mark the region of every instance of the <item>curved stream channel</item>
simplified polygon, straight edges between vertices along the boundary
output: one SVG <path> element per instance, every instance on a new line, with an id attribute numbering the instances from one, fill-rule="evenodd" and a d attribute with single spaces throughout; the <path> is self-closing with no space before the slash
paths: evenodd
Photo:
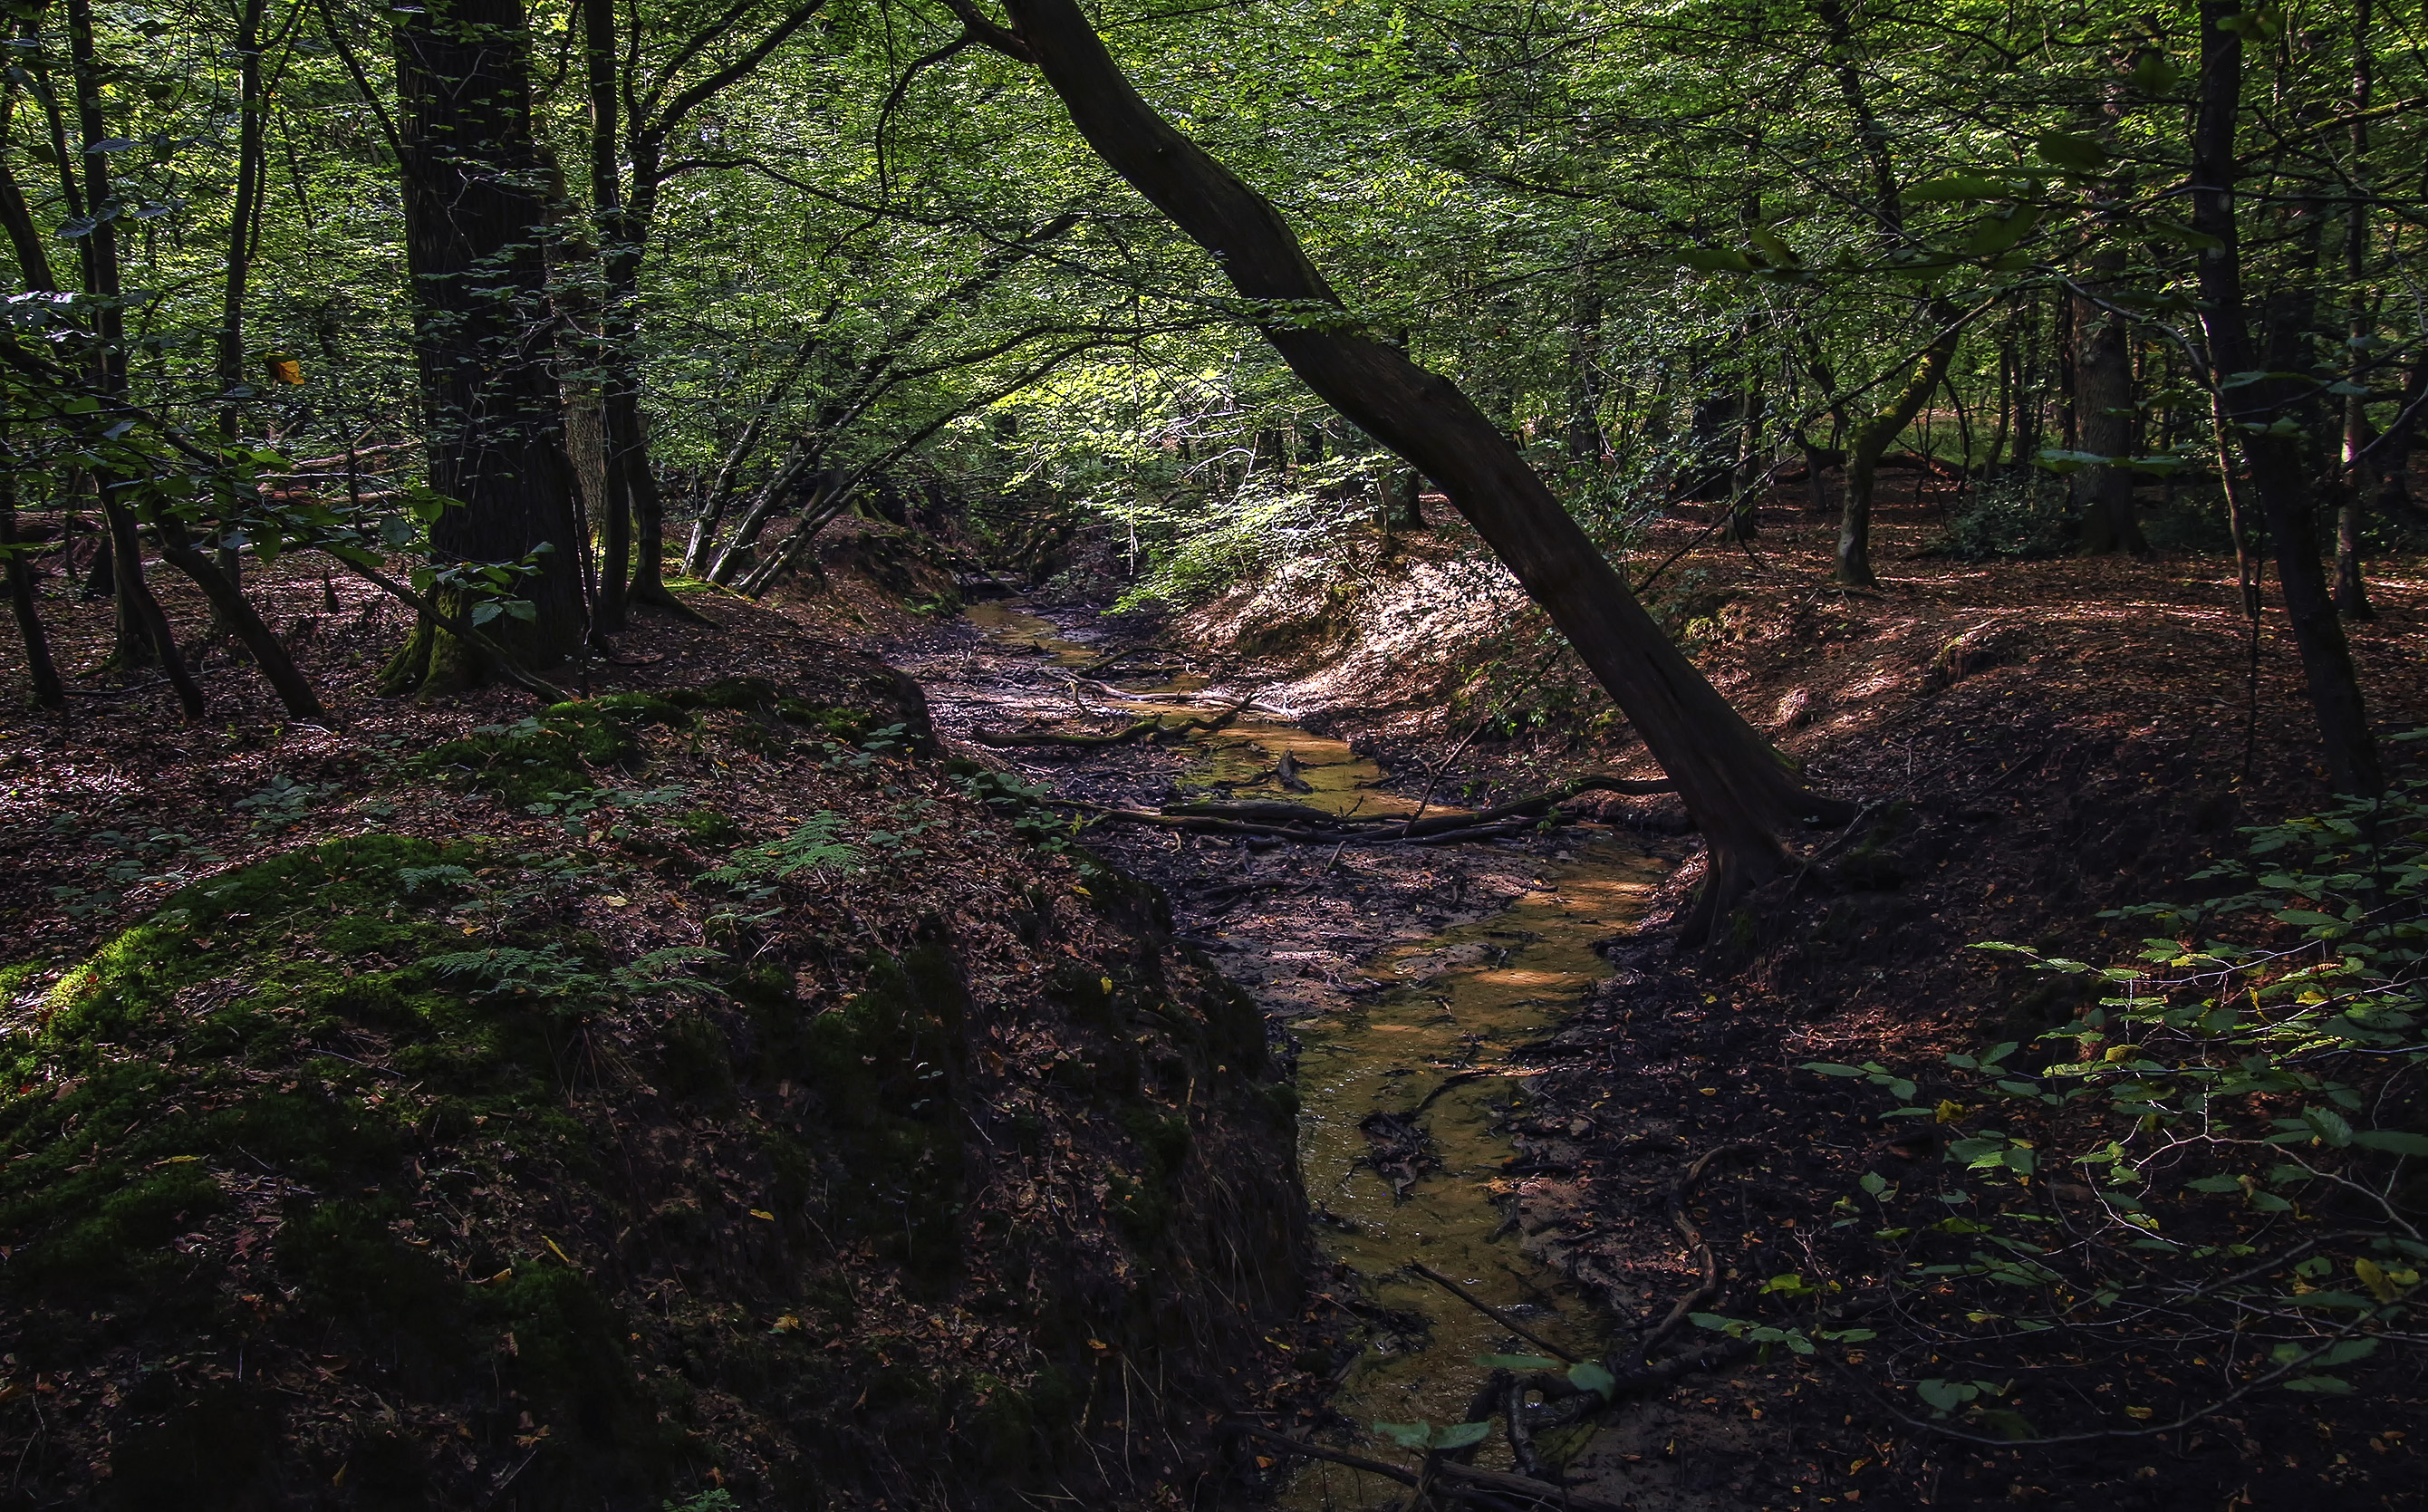
<path id="1" fill-rule="evenodd" d="M 1526 1255 L 1501 1202 L 1530 1172 L 1509 1131 L 1523 1111 L 1526 1067 L 1512 1058 L 1548 1030 L 1608 968 L 1591 945 L 1630 929 L 1663 864 L 1600 827 L 1577 826 L 1547 845 L 1448 846 L 1422 853 L 1427 878 L 1452 874 L 1452 907 L 1478 863 L 1492 866 L 1505 905 L 1429 932 L 1403 917 L 1361 932 L 1366 943 L 1314 984 L 1287 969 L 1288 952 L 1267 951 L 1266 1007 L 1288 1015 L 1299 1044 L 1300 1158 L 1324 1249 L 1361 1276 L 1367 1346 L 1342 1374 L 1331 1406 L 1352 1422 L 1457 1423 L 1485 1372 L 1477 1356 L 1535 1349 L 1409 1265 L 1418 1261 L 1580 1357 L 1597 1357 L 1604 1342 L 1596 1314 L 1563 1275 Z M 1370 814 L 1412 814 L 1416 801 L 1381 790 L 1386 774 L 1345 746 L 1253 707 L 1216 734 L 1194 736 L 1173 760 L 1179 794 L 1233 793 Z M 1008 710 L 965 682 L 985 724 L 1072 718 L 1075 702 L 1110 717 L 1207 713 L 1206 679 L 1159 668 L 1117 689 L 1071 679 L 1104 651 L 1012 600 L 976 603 L 968 616 L 994 649 L 1025 652 L 1034 670 L 1025 711 Z M 1292 1507 L 1349 1509 L 1399 1502 L 1403 1488 L 1337 1466 L 1304 1462 L 1284 1502 Z M 1203 939 L 1235 969 L 1255 947 L 1220 933 Z M 1299 847 L 1319 887 L 1340 876 L 1320 847 Z M 1384 1440 L 1367 1436 L 1353 1452 L 1398 1463 L 1407 1457 Z M 1495 1434 L 1475 1463 L 1505 1468 L 1509 1453 Z M 1065 684 L 1059 710 L 1034 698 L 1039 681 Z M 1034 763 L 1041 775 L 1068 779 L 1071 756 Z M 1335 891 L 1354 899 L 1369 887 L 1347 880 Z M 1275 774 L 1286 752 L 1298 771 Z M 1280 786 L 1293 774 L 1305 790 Z"/>

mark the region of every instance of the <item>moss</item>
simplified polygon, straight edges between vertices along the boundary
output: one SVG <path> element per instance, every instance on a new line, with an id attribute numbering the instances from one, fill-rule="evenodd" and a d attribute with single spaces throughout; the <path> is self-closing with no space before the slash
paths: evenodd
<path id="1" fill-rule="evenodd" d="M 730 847 L 743 838 L 743 830 L 733 817 L 713 809 L 697 808 L 678 814 L 673 821 L 674 827 L 695 845 L 703 847 Z"/>
<path id="2" fill-rule="evenodd" d="M 365 1091 L 384 1085 L 371 1071 L 324 1049 L 331 1037 L 375 1024 L 395 1036 L 394 1065 L 428 1082 L 441 1110 L 468 1119 L 530 1100 L 547 1076 L 546 1025 L 533 1013 L 473 1003 L 435 983 L 413 961 L 461 941 L 432 896 L 408 894 L 399 873 L 416 868 L 477 866 L 482 847 L 368 835 L 301 849 L 180 891 L 158 914 L 116 935 L 52 989 L 41 1028 L 0 1044 L 0 1074 L 19 1093 L 0 1098 L 0 1239 L 13 1247 L 13 1272 L 74 1306 L 108 1300 L 136 1315 L 190 1307 L 196 1295 L 177 1281 L 192 1264 L 171 1242 L 225 1205 L 214 1170 L 270 1171 L 312 1190 L 357 1190 L 391 1181 L 418 1139 L 410 1103 L 397 1110 Z M 332 1298 L 418 1308 L 427 1298 L 377 1218 L 337 1202 L 320 1208 L 281 1239 L 302 1279 Z"/>
<path id="3" fill-rule="evenodd" d="M 1150 1105 L 1137 1104 L 1122 1109 L 1119 1122 L 1148 1156 L 1157 1173 L 1168 1177 L 1177 1173 L 1185 1162 L 1191 1147 L 1191 1133 L 1186 1112 L 1175 1110 L 1167 1112 Z"/>
<path id="4" fill-rule="evenodd" d="M 542 800 L 551 792 L 569 792 L 592 786 L 593 769 L 629 765 L 639 752 L 638 731 L 650 725 L 687 726 L 693 718 L 682 704 L 666 696 L 634 693 L 562 703 L 509 725 L 485 727 L 468 737 L 439 744 L 413 760 L 413 770 L 429 774 L 465 773 L 476 784 L 518 806 Z"/>

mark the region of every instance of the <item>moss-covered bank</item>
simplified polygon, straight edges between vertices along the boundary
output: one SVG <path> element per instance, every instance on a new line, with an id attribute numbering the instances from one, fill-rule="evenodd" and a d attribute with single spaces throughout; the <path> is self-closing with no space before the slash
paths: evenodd
<path id="1" fill-rule="evenodd" d="M 1018 797 L 973 768 L 926 758 L 924 715 L 874 674 L 888 701 L 807 702 L 750 681 L 573 704 L 470 734 L 399 768 L 387 823 L 345 825 L 191 883 L 67 972 L 21 973 L 0 1052 L 0 1319 L 8 1352 L 0 1405 L 21 1496 L 40 1506 L 651 1508 L 721 1489 L 742 1506 L 1012 1506 L 1032 1490 L 1107 1504 L 1189 1487 L 1237 1372 L 1295 1299 L 1304 1243 L 1288 1111 L 1255 1011 L 1208 969 L 1171 951 L 1154 894 L 1015 823 Z"/>

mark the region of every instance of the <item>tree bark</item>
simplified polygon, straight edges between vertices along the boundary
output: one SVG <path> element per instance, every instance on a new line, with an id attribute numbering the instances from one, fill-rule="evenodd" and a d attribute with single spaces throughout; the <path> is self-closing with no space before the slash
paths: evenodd
<path id="1" fill-rule="evenodd" d="M 23 641 L 34 701 L 42 708 L 59 710 L 66 708 L 64 684 L 57 668 L 39 613 L 32 569 L 20 550 L 16 528 L 16 486 L 18 457 L 0 437 L 0 554 L 5 554 L 5 569 L 13 615 Z"/>
<path id="2" fill-rule="evenodd" d="M 431 487 L 463 505 L 444 510 L 430 530 L 437 562 L 513 562 L 533 555 L 538 568 L 518 586 L 535 613 L 528 624 L 501 616 L 489 622 L 490 633 L 531 666 L 552 666 L 577 649 L 587 629 L 582 552 L 569 466 L 564 458 L 562 398 L 553 372 L 545 250 L 551 218 L 536 186 L 545 181 L 533 144 L 529 83 L 530 37 L 520 0 L 431 0 L 422 8 L 401 11 L 395 35 L 407 262 L 416 296 L 416 353 L 427 418 Z M 428 644 L 417 682 L 435 691 L 475 681 L 486 670 L 465 644 L 425 629 Z"/>
<path id="3" fill-rule="evenodd" d="M 2104 456 L 2124 456 L 2132 451 L 2133 392 L 2130 351 L 2126 320 L 2087 297 L 2075 297 L 2073 322 L 2075 332 L 2073 397 L 2077 409 L 2076 431 L 2081 450 Z M 2075 501 L 2083 517 L 2082 551 L 2087 554 L 2148 554 L 2149 549 L 2135 514 L 2132 471 L 2121 466 L 2092 465 L 2073 474 Z M 2088 284 L 2092 294 L 2109 290 L 2124 271 L 2123 251 L 2105 248 L 2092 255 Z"/>
<path id="4" fill-rule="evenodd" d="M 1890 446 L 1912 420 L 1944 379 L 1954 354 L 1960 334 L 1950 314 L 1933 301 L 1932 319 L 1947 317 L 1941 335 L 1917 362 L 1905 386 L 1881 409 L 1856 426 L 1847 445 L 1846 487 L 1836 550 L 1836 580 L 1852 586 L 1875 586 L 1877 583 L 1870 557 L 1870 530 L 1878 464 Z"/>
<path id="5" fill-rule="evenodd" d="M 1818 820 L 1846 820 L 1852 806 L 1815 795 L 1673 646 L 1504 434 L 1454 385 L 1359 327 L 1274 206 L 1164 119 L 1135 90 L 1074 0 L 1007 0 L 1016 30 L 1008 34 L 977 13 L 971 0 L 957 0 L 956 11 L 994 46 L 1035 63 L 1097 155 L 1215 258 L 1243 298 L 1260 303 L 1259 331 L 1314 392 L 1436 483 L 1550 616 L 1628 716 L 1678 787 L 1710 844 L 1710 872 L 1688 930 L 1698 933 L 1747 887 L 1775 875 L 1784 864 L 1780 831 Z"/>
<path id="6" fill-rule="evenodd" d="M 2338 614 L 2348 622 L 2373 619 L 2376 616 L 2368 597 L 2362 556 L 2362 534 L 2374 470 L 2367 392 L 2349 394 L 2344 403 L 2342 458 L 2333 598 Z M 2345 229 L 2345 272 L 2353 303 L 2348 325 L 2354 361 L 2347 381 L 2365 391 L 2369 382 L 2363 341 L 2375 326 L 2366 279 L 2368 260 L 2369 220 L 2367 200 L 2357 192 L 2348 201 Z M 2354 120 L 2350 127 L 2353 161 L 2365 162 L 2370 133 L 2366 118 L 2373 91 L 2373 61 L 2370 38 L 2371 0 L 2355 0 L 2354 14 Z"/>
<path id="7" fill-rule="evenodd" d="M 2338 792 L 2374 797 L 2386 783 L 2350 650 L 2331 599 L 2317 551 L 2298 437 L 2270 433 L 2299 398 L 2284 380 L 2264 376 L 2237 381 L 2260 370 L 2245 296 L 2235 200 L 2237 131 L 2242 88 L 2242 37 L 2219 24 L 2240 14 L 2240 0 L 2201 0 L 2201 76 L 2194 125 L 2191 176 L 2192 225 L 2213 241 L 2199 254 L 2198 275 L 2211 368 L 2226 425 L 2239 435 L 2246 469 L 2272 540 L 2283 597 L 2324 746 L 2330 779 Z"/>
<path id="8" fill-rule="evenodd" d="M 119 208 L 110 181 L 109 154 L 98 146 L 109 138 L 103 108 L 102 70 L 95 48 L 90 0 L 68 0 L 68 18 L 84 171 L 84 199 L 95 222 L 84 240 L 87 290 L 99 298 L 94 319 L 97 386 L 111 399 L 123 398 L 128 387 L 128 365 L 124 343 L 115 218 Z M 118 606 L 120 659 L 146 647 L 165 673 L 187 717 L 199 719 L 205 711 L 205 700 L 176 646 L 173 631 L 144 575 L 135 518 L 125 499 L 112 497 L 113 487 L 125 488 L 127 481 L 97 469 L 96 484 L 113 551 L 113 576 Z"/>

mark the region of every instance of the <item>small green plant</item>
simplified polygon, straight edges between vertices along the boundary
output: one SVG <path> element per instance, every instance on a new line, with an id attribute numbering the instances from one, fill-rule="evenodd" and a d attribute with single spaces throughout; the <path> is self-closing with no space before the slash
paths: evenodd
<path id="1" fill-rule="evenodd" d="M 274 775 L 265 788 L 235 802 L 236 810 L 253 813 L 254 830 L 266 833 L 283 832 L 297 826 L 315 804 L 336 789 L 330 786 L 299 783 L 283 775 Z"/>
<path id="2" fill-rule="evenodd" d="M 1563 1372 L 1561 1362 L 1549 1356 L 1512 1355 L 1489 1355 L 1477 1357 L 1477 1363 L 1491 1369 L 1560 1372 L 1569 1383 L 1581 1390 L 1595 1392 L 1608 1402 L 1616 1389 L 1616 1377 L 1604 1366 L 1595 1361 L 1582 1361 L 1567 1366 Z"/>
<path id="3" fill-rule="evenodd" d="M 847 873 L 859 867 L 866 857 L 862 848 L 839 838 L 845 820 L 834 811 L 820 811 L 782 838 L 737 847 L 724 864 L 700 874 L 700 879 L 730 887 L 755 900 L 772 896 L 776 885 L 805 873 L 827 871 Z"/>
<path id="4" fill-rule="evenodd" d="M 1375 1434 L 1409 1450 L 1427 1452 L 1459 1449 L 1481 1443 L 1491 1432 L 1489 1422 L 1462 1422 L 1435 1428 L 1422 1420 L 1410 1423 L 1376 1422 L 1370 1425 Z"/>
<path id="5" fill-rule="evenodd" d="M 954 773 L 954 782 L 964 794 L 1009 819 L 1014 834 L 1049 850 L 1067 848 L 1077 823 L 1046 807 L 1054 795 L 1051 783 L 1027 781 L 1015 773 L 1002 772 L 967 764 L 958 764 L 960 769 Z"/>
<path id="6" fill-rule="evenodd" d="M 2040 558 L 2060 555 L 2070 547 L 2072 535 L 2068 486 L 2063 479 L 2037 469 L 1996 476 L 1976 483 L 1950 511 L 1947 549 L 1958 558 L 1971 562 L 1997 558 Z"/>

